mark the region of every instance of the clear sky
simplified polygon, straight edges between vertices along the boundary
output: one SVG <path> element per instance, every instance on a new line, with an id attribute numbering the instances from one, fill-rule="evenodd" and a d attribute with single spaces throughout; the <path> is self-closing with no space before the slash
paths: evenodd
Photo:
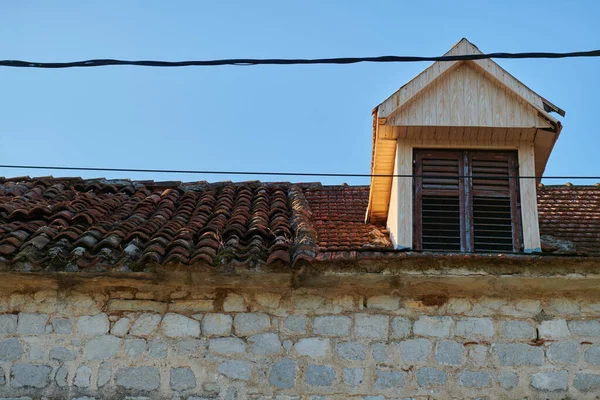
<path id="1" fill-rule="evenodd" d="M 28 164 L 137 168 L 370 173 L 372 109 L 430 64 L 426 62 L 348 65 L 159 68 L 117 67 L 53 70 L 0 68 L 0 164 Z M 485 52 L 570 51 L 600 49 L 600 1 L 576 1 L 390 1 L 318 0 L 288 1 L 116 1 L 5 1 L 0 2 L 0 58 L 39 61 L 69 61 L 96 58 L 175 60 L 233 58 L 304 58 L 393 55 L 441 55 L 464 36 Z M 600 131 L 597 120 L 600 86 L 600 58 L 557 60 L 502 60 L 498 63 L 538 93 L 567 111 L 563 131 L 546 170 L 546 175 L 600 175 Z M 310 178 L 221 176 L 4 170 L 0 176 L 41 175 L 196 181 L 205 180 L 321 181 L 328 184 L 368 184 L 368 178 Z"/>

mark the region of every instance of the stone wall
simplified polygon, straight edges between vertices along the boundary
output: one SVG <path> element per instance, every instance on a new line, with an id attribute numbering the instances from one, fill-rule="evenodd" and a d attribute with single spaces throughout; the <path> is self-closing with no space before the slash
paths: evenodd
<path id="1" fill-rule="evenodd" d="M 433 297 L 420 301 L 403 298 L 394 292 L 371 294 L 357 292 L 327 293 L 322 290 L 255 291 L 204 291 L 198 294 L 179 289 L 158 300 L 153 292 L 129 291 L 125 289 L 89 294 L 61 290 L 4 293 L 0 300 L 0 397 L 87 399 L 149 398 L 154 399 L 351 399 L 546 398 L 596 398 L 600 393 L 600 303 L 573 298 L 536 299 L 466 298 Z"/>

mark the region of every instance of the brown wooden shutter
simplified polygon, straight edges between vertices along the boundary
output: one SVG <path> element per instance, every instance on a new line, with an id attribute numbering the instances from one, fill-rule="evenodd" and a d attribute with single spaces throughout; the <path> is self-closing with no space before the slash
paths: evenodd
<path id="1" fill-rule="evenodd" d="M 414 245 L 417 250 L 441 251 L 462 251 L 464 244 L 462 239 L 463 225 L 461 199 L 464 192 L 463 183 L 459 178 L 464 168 L 463 158 L 461 152 L 433 151 L 421 151 L 416 153 L 415 164 L 415 189 L 415 203 L 417 212 L 415 214 L 416 233 L 415 238 L 419 238 Z"/>
<path id="2" fill-rule="evenodd" d="M 520 240 L 521 236 L 518 206 L 517 152 L 415 150 L 415 241 L 414 246 L 416 250 L 460 252 L 516 252 L 521 250 Z"/>
<path id="3" fill-rule="evenodd" d="M 512 152 L 469 152 L 470 192 L 468 196 L 472 198 L 472 221 L 473 225 L 472 248 L 474 252 L 515 252 L 520 250 L 520 237 L 517 188 L 517 167 L 516 154 Z"/>

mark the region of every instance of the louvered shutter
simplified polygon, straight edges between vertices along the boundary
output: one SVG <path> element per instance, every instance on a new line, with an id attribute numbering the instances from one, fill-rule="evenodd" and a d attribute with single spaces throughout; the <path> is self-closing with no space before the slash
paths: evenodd
<path id="1" fill-rule="evenodd" d="M 469 196 L 472 200 L 472 222 L 473 226 L 472 247 L 474 252 L 514 252 L 520 250 L 520 234 L 518 220 L 517 175 L 516 154 L 509 152 L 469 152 L 470 191 Z"/>
<path id="2" fill-rule="evenodd" d="M 520 250 L 520 230 L 518 206 L 518 186 L 516 152 L 475 151 L 443 151 L 415 150 L 415 241 L 414 246 L 416 250 L 460 252 L 515 252 Z"/>
<path id="3" fill-rule="evenodd" d="M 464 169 L 463 157 L 461 152 L 420 151 L 416 153 L 415 164 L 415 189 L 415 203 L 416 207 L 415 220 L 417 230 L 415 247 L 419 250 L 440 251 L 463 251 L 464 247 L 463 235 L 462 196 L 464 183 L 459 179 Z"/>

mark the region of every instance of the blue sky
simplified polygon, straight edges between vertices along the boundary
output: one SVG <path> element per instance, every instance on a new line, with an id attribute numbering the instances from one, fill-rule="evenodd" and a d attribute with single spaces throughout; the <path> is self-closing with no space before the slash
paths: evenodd
<path id="1" fill-rule="evenodd" d="M 392 63 L 339 66 L 283 66 L 167 68 L 116 67 L 54 70 L 0 68 L 0 164 L 24 164 L 138 168 L 369 173 L 371 152 L 371 109 L 426 67 L 428 63 Z M 0 58 L 39 61 L 68 61 L 95 58 L 182 60 L 193 59 L 290 57 L 304 58 L 393 55 L 440 55 L 465 36 L 484 52 L 569 51 L 600 49 L 600 2 L 594 1 L 382 1 L 324 0 L 284 1 L 84 1 L 5 1 L 0 4 Z M 557 60 L 499 60 L 500 64 L 532 89 L 567 111 L 563 131 L 546 170 L 546 175 L 600 175 L 600 134 L 596 119 L 600 81 L 600 58 Z M 4 170 L 0 176 L 41 175 L 171 180 L 264 180 L 321 181 L 328 184 L 368 184 L 368 178 L 311 178 L 218 176 L 14 170 Z"/>

